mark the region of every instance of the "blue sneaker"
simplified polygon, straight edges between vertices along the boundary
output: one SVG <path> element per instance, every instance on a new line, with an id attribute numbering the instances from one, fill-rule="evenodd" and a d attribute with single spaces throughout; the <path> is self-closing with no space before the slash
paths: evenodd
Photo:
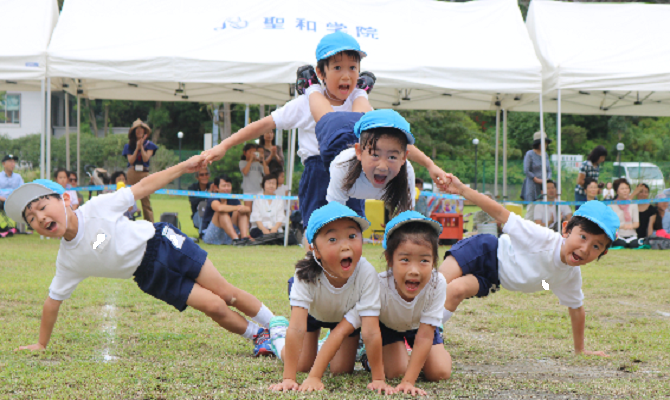
<path id="1" fill-rule="evenodd" d="M 331 331 L 329 330 L 324 338 L 319 340 L 318 343 L 318 347 L 317 354 L 321 349 L 321 348 L 328 338 Z"/>
<path id="2" fill-rule="evenodd" d="M 285 339 L 287 330 L 289 325 L 288 321 L 285 317 L 281 316 L 274 316 L 270 321 L 269 327 L 270 340 L 270 344 L 272 352 L 278 357 L 280 357 L 275 344 L 278 339 Z"/>
<path id="3" fill-rule="evenodd" d="M 260 328 L 258 332 L 254 337 L 253 341 L 254 345 L 254 357 L 265 356 L 270 356 L 274 355 L 271 348 L 270 343 L 270 337 L 269 330 L 264 328 Z"/>

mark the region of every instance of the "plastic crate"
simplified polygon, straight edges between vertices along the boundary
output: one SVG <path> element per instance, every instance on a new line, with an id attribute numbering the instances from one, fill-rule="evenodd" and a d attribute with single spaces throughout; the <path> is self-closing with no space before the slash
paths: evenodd
<path id="1" fill-rule="evenodd" d="M 463 240 L 463 215 L 456 213 L 431 213 L 431 218 L 441 223 L 443 228 L 441 233 L 438 239 L 450 239 Z"/>

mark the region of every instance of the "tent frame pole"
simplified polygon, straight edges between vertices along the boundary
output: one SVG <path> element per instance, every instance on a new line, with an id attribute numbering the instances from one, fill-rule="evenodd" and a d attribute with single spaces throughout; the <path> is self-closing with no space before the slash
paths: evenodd
<path id="1" fill-rule="evenodd" d="M 540 135 L 541 142 L 540 146 L 541 146 L 542 175 L 542 189 L 543 201 L 547 202 L 547 173 L 546 169 L 547 165 L 546 142 L 545 137 L 546 136 L 544 127 L 543 110 L 543 100 L 541 94 L 539 98 L 540 114 L 540 125 L 541 137 Z M 548 226 L 548 207 L 544 207 L 545 215 L 545 221 Z"/>
<path id="2" fill-rule="evenodd" d="M 67 91 L 64 91 L 64 95 L 65 125 L 66 149 L 66 170 L 70 172 L 70 137 L 69 114 L 69 95 Z"/>
<path id="3" fill-rule="evenodd" d="M 562 186 L 561 182 L 562 159 L 562 153 L 561 130 L 561 90 L 559 87 L 557 95 L 557 155 L 558 159 L 557 172 L 557 200 L 561 202 Z M 558 232 L 560 233 L 562 228 L 561 229 L 560 205 L 556 205 L 556 216 Z"/>
<path id="4" fill-rule="evenodd" d="M 496 128 L 495 151 L 495 160 L 494 183 L 494 198 L 497 199 L 498 197 L 498 178 L 499 156 L 499 139 L 500 117 L 500 107 L 496 111 Z"/>
<path id="5" fill-rule="evenodd" d="M 288 195 L 291 196 L 292 190 L 294 167 L 296 151 L 297 129 L 290 130 L 289 153 L 289 167 L 287 173 L 284 175 L 288 174 Z M 290 227 L 290 207 L 291 201 L 287 199 L 286 204 L 286 220 L 284 232 L 284 247 L 288 246 L 289 233 Z M 294 99 L 298 97 L 297 90 L 294 95 Z"/>
<path id="6" fill-rule="evenodd" d="M 46 164 L 45 179 L 50 179 L 51 175 L 51 138 L 52 134 L 51 129 L 51 78 L 47 78 L 46 97 Z"/>
<path id="7" fill-rule="evenodd" d="M 77 145 L 76 143 L 77 151 L 77 185 L 79 186 L 81 181 L 80 174 L 81 173 L 80 168 L 80 149 L 81 127 L 81 99 L 80 95 L 77 95 Z"/>
<path id="8" fill-rule="evenodd" d="M 45 179 L 45 152 L 46 130 L 46 119 L 45 115 L 46 111 L 46 98 L 45 79 L 41 79 L 41 108 L 42 112 L 40 114 L 41 129 L 40 142 L 40 179 Z"/>
<path id="9" fill-rule="evenodd" d="M 507 176 L 507 135 L 508 131 L 507 126 L 507 110 L 503 108 L 503 201 L 506 201 L 508 199 Z"/>

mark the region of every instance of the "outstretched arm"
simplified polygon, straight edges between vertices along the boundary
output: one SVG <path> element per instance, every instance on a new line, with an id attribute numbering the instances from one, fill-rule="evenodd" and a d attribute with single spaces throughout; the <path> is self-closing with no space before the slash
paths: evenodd
<path id="1" fill-rule="evenodd" d="M 202 155 L 196 155 L 180 163 L 165 170 L 154 173 L 144 178 L 136 184 L 131 186 L 131 189 L 136 200 L 141 199 L 149 195 L 162 188 L 185 173 L 192 173 L 200 169 L 202 160 Z"/>
<path id="2" fill-rule="evenodd" d="M 444 190 L 445 185 L 447 180 L 447 174 L 440 168 L 427 156 L 419 149 L 413 145 L 408 145 L 407 151 L 409 152 L 408 157 L 410 161 L 418 163 L 428 170 L 432 180 L 435 182 L 440 190 Z M 409 183 L 413 185 L 413 182 Z"/>
<path id="3" fill-rule="evenodd" d="M 457 177 L 452 174 L 446 174 L 448 183 L 446 190 L 447 193 L 461 195 L 475 204 L 492 217 L 499 223 L 503 224 L 507 223 L 510 214 L 511 213 L 500 204 L 486 196 L 464 185 Z"/>
<path id="4" fill-rule="evenodd" d="M 59 308 L 62 302 L 47 297 L 44 304 L 40 329 L 39 340 L 37 344 L 26 346 L 20 346 L 17 350 L 45 350 L 48 344 L 55 324 L 58 316 Z"/>
<path id="5" fill-rule="evenodd" d="M 585 314 L 584 307 L 582 306 L 576 309 L 568 308 L 571 319 L 575 352 L 576 354 L 593 355 L 604 357 L 609 357 L 604 351 L 588 351 L 584 349 Z"/>
<path id="6" fill-rule="evenodd" d="M 392 394 L 396 391 L 392 386 L 388 385 L 385 380 L 385 374 L 382 356 L 382 339 L 379 326 L 379 318 L 376 316 L 365 316 L 361 318 L 362 322 L 361 331 L 363 341 L 365 345 L 371 372 L 371 382 L 367 386 L 368 389 L 375 391 L 380 395 L 383 391 L 387 394 Z"/>
<path id="7" fill-rule="evenodd" d="M 264 133 L 276 129 L 276 126 L 273 117 L 269 115 L 260 120 L 256 121 L 241 129 L 237 132 L 224 140 L 219 144 L 210 149 L 203 152 L 202 154 L 205 158 L 207 165 L 224 157 L 227 151 L 231 148 L 242 143 L 259 138 Z"/>

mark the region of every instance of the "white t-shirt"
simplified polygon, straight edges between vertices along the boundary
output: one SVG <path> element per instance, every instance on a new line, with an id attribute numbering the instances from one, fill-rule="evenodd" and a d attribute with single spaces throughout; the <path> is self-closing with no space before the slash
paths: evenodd
<path id="1" fill-rule="evenodd" d="M 261 222 L 267 229 L 271 229 L 279 222 L 285 222 L 285 214 L 284 210 L 285 206 L 285 201 L 275 199 L 270 201 L 262 199 L 254 199 L 252 207 L 252 211 L 250 217 L 250 221 L 253 225 L 252 228 L 257 226 L 256 222 Z"/>
<path id="2" fill-rule="evenodd" d="M 603 195 L 603 200 L 610 200 L 614 198 L 615 194 L 614 189 L 609 189 L 605 188 L 602 193 Z"/>
<path id="3" fill-rule="evenodd" d="M 256 194 L 261 193 L 263 189 L 261 185 L 264 175 L 264 169 L 263 164 L 257 161 L 253 161 L 247 175 L 243 175 L 243 181 L 241 186 L 244 194 Z M 239 166 L 241 173 L 247 165 L 248 161 L 244 160 L 239 160 Z"/>
<path id="4" fill-rule="evenodd" d="M 79 283 L 87 277 L 102 277 L 122 279 L 131 278 L 143 259 L 147 243 L 155 234 L 154 225 L 147 221 L 131 221 L 122 215 L 136 202 L 130 188 L 122 188 L 114 193 L 99 195 L 91 199 L 75 211 L 78 221 L 78 230 L 75 238 L 71 241 L 61 240 L 60 246 L 56 262 L 56 274 L 49 289 L 49 297 L 55 300 L 63 300 L 68 299 Z"/>
<path id="5" fill-rule="evenodd" d="M 580 268 L 570 266 L 562 262 L 560 258 L 560 252 L 565 239 L 558 233 L 529 221 L 523 219 L 511 212 L 508 221 L 503 228 L 503 234 L 499 239 L 497 255 L 499 266 L 499 277 L 502 287 L 509 290 L 529 293 L 543 290 L 542 281 L 546 281 L 549 285 L 550 290 L 559 298 L 560 304 L 574 309 L 582 306 L 584 297 L 581 288 L 582 281 Z"/>
<path id="6" fill-rule="evenodd" d="M 418 295 L 410 302 L 405 301 L 399 294 L 396 288 L 392 270 L 378 273 L 378 281 L 380 288 L 380 301 L 381 307 L 379 319 L 386 327 L 399 332 L 405 332 L 418 329 L 421 322 L 436 327 L 441 324 L 447 293 L 447 282 L 443 275 L 437 271 L 433 271 L 431 279 Z M 356 318 L 358 314 L 352 313 Z M 360 321 L 356 322 L 360 327 Z"/>
<path id="7" fill-rule="evenodd" d="M 284 196 L 287 194 L 289 187 L 288 189 L 288 185 L 284 184 L 280 185 L 279 185 L 275 191 L 275 194 L 279 196 Z"/>
<path id="8" fill-rule="evenodd" d="M 356 328 L 360 327 L 360 317 L 369 316 L 379 316 L 380 308 L 379 287 L 376 269 L 362 256 L 352 275 L 343 287 L 339 288 L 332 286 L 323 272 L 318 277 L 316 283 L 309 283 L 299 280 L 296 275 L 289 298 L 291 307 L 301 307 L 307 309 L 310 315 L 320 322 L 334 322 L 338 323 L 345 318 Z M 355 309 L 355 316 L 351 311 Z"/>
<path id="9" fill-rule="evenodd" d="M 536 205 L 534 208 L 534 221 L 540 220 L 545 226 L 547 222 L 545 218 L 545 209 L 547 210 L 547 214 L 550 221 L 553 221 L 552 225 L 550 228 L 554 227 L 557 221 L 556 216 L 556 206 L 550 206 L 542 204 L 543 205 Z M 572 211 L 570 207 L 566 205 L 559 205 L 560 210 L 561 220 L 564 220 L 567 216 L 572 214 Z"/>
<path id="10" fill-rule="evenodd" d="M 349 148 L 341 152 L 333 161 L 330 166 L 330 180 L 327 192 L 326 199 L 328 202 L 335 201 L 345 205 L 349 198 L 364 199 L 381 199 L 384 193 L 384 188 L 375 188 L 363 171 L 352 187 L 349 192 L 345 192 L 342 187 L 346 179 L 349 168 L 349 162 L 356 157 L 354 148 Z M 408 187 L 410 191 L 411 200 L 413 209 L 415 205 L 416 190 L 415 181 L 415 174 L 411 163 L 407 159 L 406 166 Z"/>
<path id="11" fill-rule="evenodd" d="M 316 123 L 313 118 L 309 106 L 308 95 L 303 95 L 290 101 L 280 108 L 272 112 L 271 114 L 277 128 L 282 130 L 298 129 L 298 141 L 299 149 L 297 153 L 304 165 L 307 158 L 320 155 L 318 143 L 316 136 L 315 129 Z M 352 111 L 353 103 L 357 98 L 362 96 L 368 98 L 367 93 L 361 89 L 355 88 L 346 100 L 342 106 L 333 106 L 333 111 Z"/>

